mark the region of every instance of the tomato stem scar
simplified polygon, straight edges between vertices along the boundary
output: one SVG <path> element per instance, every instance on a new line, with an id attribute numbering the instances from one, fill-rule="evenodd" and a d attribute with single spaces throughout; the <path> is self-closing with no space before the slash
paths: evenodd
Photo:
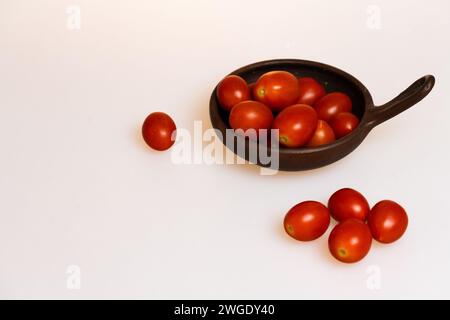
<path id="1" fill-rule="evenodd" d="M 280 136 L 279 139 L 281 143 L 286 144 L 288 142 L 288 138 L 284 136 Z"/>

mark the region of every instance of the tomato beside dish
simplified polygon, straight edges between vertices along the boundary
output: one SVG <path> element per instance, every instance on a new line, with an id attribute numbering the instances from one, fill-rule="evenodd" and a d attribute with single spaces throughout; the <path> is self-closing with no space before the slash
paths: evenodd
<path id="1" fill-rule="evenodd" d="M 329 237 L 328 244 L 330 252 L 337 260 L 346 263 L 354 263 L 363 259 L 368 253 L 371 247 L 372 241 L 372 236 L 369 228 L 366 223 L 356 219 L 349 219 L 337 224 L 331 232 Z"/>
<path id="2" fill-rule="evenodd" d="M 333 193 L 328 202 L 328 207 L 333 218 L 338 221 L 344 221 L 348 219 L 357 219 L 363 221 L 365 221 L 370 210 L 369 204 L 365 197 L 359 192 L 353 189 L 349 188 L 343 188 Z"/>
<path id="3" fill-rule="evenodd" d="M 175 141 L 176 133 L 176 126 L 174 122 L 170 116 L 165 113 L 161 112 L 154 112 L 149 115 L 145 120 L 142 126 L 142 135 L 144 140 L 148 146 L 155 150 L 162 151 L 169 149 L 173 145 Z"/>
<path id="4" fill-rule="evenodd" d="M 296 205 L 289 210 L 284 219 L 284 227 L 287 233 L 296 240 L 303 241 L 311 241 L 317 239 L 325 233 L 330 223 L 330 214 L 328 208 L 321 203 L 316 201 L 305 201 Z"/>
<path id="5" fill-rule="evenodd" d="M 391 243 L 402 237 L 406 230 L 408 225 L 408 217 L 404 208 L 394 201 L 388 200 L 384 200 L 379 202 L 373 207 L 368 216 L 368 224 L 375 240 L 382 243 Z"/>

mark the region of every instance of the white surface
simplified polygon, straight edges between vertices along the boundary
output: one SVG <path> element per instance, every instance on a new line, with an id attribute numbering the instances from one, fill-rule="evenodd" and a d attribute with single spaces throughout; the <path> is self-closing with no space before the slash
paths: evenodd
<path id="1" fill-rule="evenodd" d="M 450 2 L 445 0 L 415 1 L 159 1 L 56 1 L 0 0 L 0 298 L 446 298 L 450 298 L 449 118 L 450 50 L 448 43 Z M 374 130 L 354 153 L 335 164 L 314 171 L 263 176 L 255 166 L 173 165 L 169 153 L 155 153 L 145 146 L 140 137 L 140 125 L 148 113 L 158 110 L 170 113 L 179 127 L 193 129 L 193 120 L 203 120 L 205 129 L 209 127 L 208 102 L 212 88 L 227 73 L 243 65 L 265 59 L 286 57 L 309 59 L 332 64 L 356 76 L 368 87 L 378 105 L 390 100 L 418 78 L 430 73 L 438 78 L 434 90 L 423 102 Z M 409 211 L 410 225 L 405 237 L 392 246 L 375 245 L 366 260 L 351 266 L 335 262 L 326 251 L 326 237 L 306 245 L 290 239 L 282 229 L 283 214 L 297 202 L 308 199 L 326 200 L 332 192 L 343 186 L 358 188 L 372 203 L 388 197 L 402 203 Z M 66 268 L 72 264 L 81 267 L 81 290 L 68 290 Z M 66 27 L 68 5 L 81 7 L 81 30 Z M 367 28 L 368 8 L 372 3 L 380 8 L 381 30 Z M 372 266 L 380 269 L 381 288 L 373 291 L 367 288 Z"/>

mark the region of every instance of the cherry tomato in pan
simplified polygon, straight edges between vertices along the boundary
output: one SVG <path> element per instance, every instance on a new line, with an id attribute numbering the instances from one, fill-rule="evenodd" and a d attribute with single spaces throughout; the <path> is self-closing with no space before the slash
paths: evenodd
<path id="1" fill-rule="evenodd" d="M 307 146 L 312 147 L 314 147 L 330 143 L 334 141 L 335 141 L 335 137 L 334 132 L 330 126 L 324 121 L 322 120 L 318 120 L 317 128 L 316 129 L 311 139 L 308 143 Z"/>
<path id="2" fill-rule="evenodd" d="M 273 120 L 273 116 L 272 112 L 268 107 L 261 103 L 256 101 L 249 101 L 251 100 L 241 102 L 234 106 L 231 111 L 229 117 L 229 122 L 230 126 L 234 129 L 241 129 L 245 132 L 249 129 L 255 129 L 257 134 L 259 129 L 270 129 L 272 125 Z"/>
<path id="3" fill-rule="evenodd" d="M 369 228 L 366 223 L 355 219 L 350 219 L 336 225 L 330 234 L 328 241 L 329 250 L 334 257 L 338 260 L 345 263 L 353 263 L 359 261 L 365 257 L 371 248 L 372 240 L 372 236 Z"/>
<path id="4" fill-rule="evenodd" d="M 342 112 L 333 117 L 331 121 L 331 127 L 332 127 L 336 137 L 339 138 L 343 137 L 347 135 L 353 131 L 358 125 L 359 124 L 359 120 L 356 116 L 351 113 L 347 112 Z"/>
<path id="5" fill-rule="evenodd" d="M 273 111 L 277 112 L 293 104 L 297 103 L 299 95 L 298 80 L 293 74 L 285 71 L 272 71 L 264 74 L 257 81 L 253 89 L 253 96 L 256 100 L 261 102 L 268 106 Z"/>
<path id="6" fill-rule="evenodd" d="M 298 104 L 296 105 L 290 106 L 281 111 L 276 117 L 273 123 L 273 128 L 279 130 L 279 140 L 282 145 L 289 147 L 300 147 L 306 144 L 312 137 L 316 129 L 318 120 L 317 115 L 314 109 L 307 105 Z"/>
<path id="7" fill-rule="evenodd" d="M 368 216 L 368 223 L 374 239 L 382 243 L 391 243 L 399 239 L 406 231 L 408 224 L 408 217 L 406 212 L 400 205 L 393 201 L 388 200 L 384 200 L 379 202 L 373 207 Z"/>
<path id="8" fill-rule="evenodd" d="M 145 120 L 142 127 L 142 134 L 145 142 L 152 148 L 159 151 L 167 150 L 174 144 L 175 140 L 176 130 L 176 126 L 174 122 L 169 115 L 162 112 L 154 112 L 149 115 Z"/>
<path id="9" fill-rule="evenodd" d="M 306 201 L 298 204 L 289 210 L 284 219 L 284 227 L 287 233 L 296 240 L 305 241 L 311 241 L 317 239 L 325 233 L 330 223 L 330 217 L 329 210 L 322 203 L 315 201 Z"/>
<path id="10" fill-rule="evenodd" d="M 346 94 L 339 92 L 334 92 L 326 95 L 316 102 L 314 106 L 318 114 L 319 119 L 329 122 L 333 117 L 342 112 L 350 112 L 352 109 L 352 102 L 350 98 Z"/>
<path id="11" fill-rule="evenodd" d="M 297 103 L 302 104 L 306 104 L 312 106 L 321 98 L 326 94 L 325 88 L 318 82 L 314 79 L 309 77 L 298 78 L 299 88 L 299 98 Z"/>
<path id="12" fill-rule="evenodd" d="M 245 80 L 237 75 L 231 75 L 224 78 L 219 84 L 217 88 L 217 96 L 220 104 L 223 109 L 230 111 L 237 103 L 251 99 L 250 98 L 250 92 L 247 84 Z"/>
<path id="13" fill-rule="evenodd" d="M 362 194 L 355 190 L 348 188 L 344 188 L 335 192 L 330 198 L 328 202 L 328 207 L 333 218 L 338 221 L 344 221 L 348 219 L 357 219 L 363 221 L 365 221 L 369 213 L 370 209 L 368 202 Z"/>

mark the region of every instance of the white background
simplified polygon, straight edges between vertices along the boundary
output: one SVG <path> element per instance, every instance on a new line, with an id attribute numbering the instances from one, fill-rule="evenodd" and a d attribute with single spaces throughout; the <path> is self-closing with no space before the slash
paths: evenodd
<path id="1" fill-rule="evenodd" d="M 450 49 L 448 45 L 450 4 L 447 0 L 411 1 L 224 1 L 197 1 L 0 0 L 0 298 L 214 298 L 376 298 L 450 298 L 450 278 L 449 125 Z M 171 114 L 179 127 L 192 130 L 194 120 L 202 120 L 204 129 L 209 128 L 208 101 L 213 87 L 226 74 L 243 65 L 271 58 L 304 58 L 334 65 L 358 77 L 370 90 L 376 104 L 386 103 L 422 75 L 435 74 L 437 81 L 433 92 L 417 106 L 376 128 L 353 154 L 334 164 L 314 171 L 262 176 L 253 165 L 172 165 L 170 152 L 158 153 L 149 149 L 140 138 L 140 125 L 149 112 L 162 111 Z M 332 192 L 346 186 L 357 188 L 373 203 L 386 197 L 400 202 L 409 212 L 410 226 L 403 239 L 390 246 L 375 244 L 366 259 L 355 265 L 342 265 L 328 254 L 325 236 L 316 242 L 303 244 L 288 237 L 281 226 L 285 212 L 300 200 L 314 199 L 326 202 Z M 67 269 L 72 264 L 81 269 L 81 289 L 67 289 Z M 70 4 L 81 8 L 81 29 L 73 30 L 66 10 Z M 380 271 L 381 289 L 372 291 L 369 285 L 375 270 Z M 374 28 L 370 4 L 380 9 L 380 29 Z"/>

